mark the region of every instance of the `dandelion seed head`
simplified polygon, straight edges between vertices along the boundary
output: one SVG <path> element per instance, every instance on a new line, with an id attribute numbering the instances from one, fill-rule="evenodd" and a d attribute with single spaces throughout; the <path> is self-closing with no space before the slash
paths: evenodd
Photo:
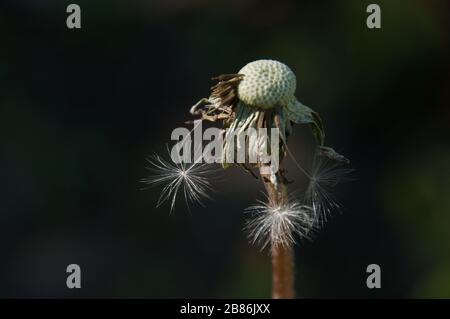
<path id="1" fill-rule="evenodd" d="M 296 76 L 288 66 L 278 61 L 272 60 L 257 60 L 246 65 L 237 73 L 244 75 L 243 80 L 239 83 L 238 92 L 240 100 L 249 105 L 265 109 L 270 109 L 280 105 L 286 105 L 294 96 L 296 88 Z"/>
<path id="2" fill-rule="evenodd" d="M 284 204 L 275 206 L 261 202 L 257 205 L 247 208 L 245 213 L 250 213 L 254 217 L 247 221 L 245 228 L 251 243 L 260 245 L 262 249 L 270 245 L 277 245 L 288 246 L 295 243 L 298 238 L 304 239 L 309 239 L 315 226 L 316 217 L 315 212 L 311 207 L 304 205 L 299 200 L 291 200 Z"/>

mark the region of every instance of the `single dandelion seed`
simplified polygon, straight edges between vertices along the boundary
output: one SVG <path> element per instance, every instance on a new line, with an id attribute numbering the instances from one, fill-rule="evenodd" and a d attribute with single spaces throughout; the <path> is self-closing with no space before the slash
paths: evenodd
<path id="1" fill-rule="evenodd" d="M 149 166 L 145 167 L 153 174 L 141 180 L 144 183 L 151 186 L 162 185 L 163 187 L 157 203 L 157 207 L 161 206 L 164 202 L 170 202 L 170 212 L 174 211 L 176 201 L 181 192 L 188 207 L 190 203 L 195 203 L 203 205 L 202 199 L 211 199 L 209 194 L 213 189 L 207 177 L 212 171 L 211 166 L 198 160 L 191 163 L 184 163 L 182 162 L 178 164 L 164 159 L 156 154 L 147 159 Z"/>
<path id="2" fill-rule="evenodd" d="M 247 221 L 245 228 L 251 243 L 260 245 L 262 250 L 268 246 L 272 245 L 279 246 L 288 247 L 296 243 L 297 238 L 304 239 L 309 239 L 311 234 L 314 229 L 316 219 L 315 212 L 312 208 L 301 203 L 300 201 L 291 199 L 286 203 L 274 206 L 264 202 L 260 201 L 258 205 L 253 206 L 246 209 L 246 213 L 253 215 L 253 218 Z"/>
<path id="3" fill-rule="evenodd" d="M 336 199 L 333 194 L 334 189 L 339 183 L 351 181 L 352 179 L 350 176 L 354 169 L 342 167 L 341 163 L 329 159 L 320 155 L 315 155 L 313 161 L 312 169 L 310 174 L 309 185 L 305 193 L 305 203 L 315 211 L 316 221 L 318 226 L 323 226 L 332 212 L 341 212 L 342 208 L 341 204 Z"/>

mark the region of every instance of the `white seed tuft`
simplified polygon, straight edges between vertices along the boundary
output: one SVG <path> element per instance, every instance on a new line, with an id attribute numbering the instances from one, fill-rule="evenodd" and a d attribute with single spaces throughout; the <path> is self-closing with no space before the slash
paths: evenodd
<path id="1" fill-rule="evenodd" d="M 157 207 L 161 205 L 166 201 L 170 202 L 170 211 L 172 212 L 175 208 L 175 203 L 180 192 L 189 208 L 189 203 L 197 203 L 201 205 L 204 198 L 211 199 L 209 193 L 213 190 L 207 176 L 213 172 L 210 165 L 196 161 L 193 163 L 181 163 L 177 164 L 162 158 L 156 154 L 147 160 L 149 165 L 147 168 L 152 174 L 140 181 L 151 186 L 159 184 L 163 186 L 160 196 L 158 200 Z"/>
<path id="2" fill-rule="evenodd" d="M 296 200 L 292 200 L 285 204 L 274 207 L 262 202 L 258 205 L 247 208 L 246 211 L 252 214 L 254 218 L 247 221 L 245 228 L 252 244 L 259 243 L 262 249 L 270 245 L 276 245 L 288 246 L 295 243 L 297 238 L 308 238 L 315 226 L 316 220 L 315 210 L 303 204 Z"/>

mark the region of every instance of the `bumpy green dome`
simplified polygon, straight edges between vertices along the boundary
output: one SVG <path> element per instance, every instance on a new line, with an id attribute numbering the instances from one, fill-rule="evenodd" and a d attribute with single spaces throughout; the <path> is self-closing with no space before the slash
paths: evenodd
<path id="1" fill-rule="evenodd" d="M 238 87 L 238 93 L 239 99 L 247 105 L 263 109 L 270 109 L 279 106 L 285 106 L 293 99 L 296 88 L 296 76 L 288 66 L 280 62 L 273 60 L 258 60 L 247 64 L 238 72 L 244 76 Z"/>

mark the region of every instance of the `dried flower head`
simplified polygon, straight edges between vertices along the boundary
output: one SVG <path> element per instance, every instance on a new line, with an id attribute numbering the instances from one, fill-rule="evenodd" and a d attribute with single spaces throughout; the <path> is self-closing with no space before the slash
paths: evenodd
<path id="1" fill-rule="evenodd" d="M 280 142 L 279 154 L 275 154 L 281 159 L 285 156 L 288 138 L 291 133 L 293 124 L 310 124 L 316 138 L 320 152 L 324 155 L 336 161 L 347 161 L 346 158 L 337 153 L 333 149 L 324 146 L 324 130 L 321 118 L 315 111 L 299 102 L 294 95 L 296 88 L 296 76 L 289 67 L 282 63 L 274 60 L 257 60 L 246 65 L 236 74 L 224 74 L 212 79 L 220 81 L 211 88 L 211 94 L 209 98 L 203 98 L 191 108 L 191 114 L 200 115 L 202 119 L 215 122 L 222 121 L 226 130 L 222 155 L 222 163 L 225 168 L 234 163 L 235 154 L 243 151 L 239 148 L 245 147 L 246 158 L 260 158 L 260 147 L 255 147 L 250 142 L 246 145 L 234 143 L 234 139 L 245 140 L 248 130 L 264 128 L 269 129 L 275 128 L 279 129 Z M 259 139 L 255 142 L 258 146 L 271 144 L 268 140 Z M 255 163 L 237 164 L 245 167 L 260 166 L 260 162 Z"/>

